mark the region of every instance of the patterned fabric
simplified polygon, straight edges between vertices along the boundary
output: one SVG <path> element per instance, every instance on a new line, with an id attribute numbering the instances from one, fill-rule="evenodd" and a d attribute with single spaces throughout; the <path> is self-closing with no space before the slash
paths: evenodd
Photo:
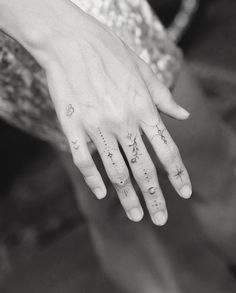
<path id="1" fill-rule="evenodd" d="M 55 111 L 47 90 L 46 80 L 44 72 L 30 54 L 16 42 L 0 32 L 0 117 L 12 124 L 32 134 L 47 140 L 51 142 L 61 149 L 68 150 L 68 144 L 57 119 Z M 145 0 L 73 0 L 73 2 L 86 12 L 91 15 L 110 28 L 130 47 L 142 58 L 149 64 L 159 79 L 169 87 L 173 86 L 178 71 L 181 63 L 181 53 L 169 39 L 162 25 Z"/>

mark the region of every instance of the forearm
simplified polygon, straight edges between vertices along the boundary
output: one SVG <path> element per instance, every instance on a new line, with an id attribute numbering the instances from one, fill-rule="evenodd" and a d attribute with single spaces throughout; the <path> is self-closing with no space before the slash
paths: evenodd
<path id="1" fill-rule="evenodd" d="M 44 0 L 40 1 L 32 0 L 23 0 L 19 1 L 15 0 L 0 0 L 0 26 L 1 30 L 8 34 L 22 43 L 26 43 L 30 39 L 38 36 L 35 34 L 39 34 L 39 32 L 35 30 L 35 27 L 40 27 L 42 31 L 45 27 L 45 21 L 44 23 L 45 14 L 48 10 L 48 5 L 50 5 L 50 1 L 46 1 Z M 41 17 L 38 16 L 41 14 Z"/>

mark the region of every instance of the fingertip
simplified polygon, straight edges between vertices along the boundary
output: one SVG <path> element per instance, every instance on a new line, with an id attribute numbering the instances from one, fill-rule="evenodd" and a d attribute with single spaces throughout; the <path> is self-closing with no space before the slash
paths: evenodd
<path id="1" fill-rule="evenodd" d="M 158 212 L 154 215 L 152 216 L 152 220 L 155 225 L 159 226 L 163 226 L 167 223 L 168 217 L 167 211 L 160 211 Z"/>
<path id="2" fill-rule="evenodd" d="M 132 209 L 128 212 L 127 213 L 128 218 L 133 221 L 135 222 L 139 222 L 143 219 L 144 213 L 142 209 L 140 208 L 134 208 Z"/>
<path id="3" fill-rule="evenodd" d="M 97 188 L 93 190 L 93 192 L 97 198 L 98 199 L 100 200 L 105 198 L 107 193 L 106 190 L 105 190 L 101 188 Z"/>
<path id="4" fill-rule="evenodd" d="M 189 185 L 185 185 L 181 188 L 180 193 L 179 191 L 181 197 L 185 199 L 187 199 L 191 198 L 192 194 L 192 189 Z"/>
<path id="5" fill-rule="evenodd" d="M 180 119 L 186 120 L 187 119 L 190 117 L 190 113 L 185 109 L 183 107 L 179 106 L 179 109 Z"/>

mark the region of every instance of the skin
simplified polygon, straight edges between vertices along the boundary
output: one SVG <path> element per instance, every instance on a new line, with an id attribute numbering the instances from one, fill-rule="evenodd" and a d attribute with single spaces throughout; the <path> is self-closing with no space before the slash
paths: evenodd
<path id="1" fill-rule="evenodd" d="M 143 216 L 143 210 L 131 181 L 129 169 L 119 148 L 122 148 L 134 178 L 143 194 L 147 207 L 153 222 L 157 225 L 163 225 L 167 220 L 167 211 L 165 201 L 158 180 L 156 169 L 143 141 L 141 134 L 143 132 L 147 137 L 164 167 L 171 183 L 179 195 L 184 198 L 189 198 L 192 192 L 191 183 L 186 169 L 182 161 L 177 147 L 161 119 L 159 111 L 179 120 L 187 119 L 189 115 L 187 111 L 175 103 L 168 89 L 160 83 L 148 66 L 115 35 L 107 28 L 85 13 L 67 0 L 48 1 L 24 0 L 0 0 L 0 28 L 21 43 L 36 59 L 46 72 L 49 91 L 54 104 L 60 122 L 70 145 L 74 162 L 84 177 L 87 184 L 99 199 L 104 198 L 106 194 L 106 188 L 100 173 L 93 161 L 88 146 L 88 142 L 92 142 L 99 153 L 108 176 L 116 190 L 121 203 L 128 217 L 134 221 L 140 221 Z M 182 173 L 177 175 L 179 169 Z"/>

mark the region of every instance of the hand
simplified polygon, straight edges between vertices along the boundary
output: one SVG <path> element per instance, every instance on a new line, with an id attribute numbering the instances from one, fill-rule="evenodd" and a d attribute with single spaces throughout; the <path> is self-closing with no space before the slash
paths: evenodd
<path id="1" fill-rule="evenodd" d="M 167 211 L 165 201 L 158 180 L 156 170 L 141 136 L 141 132 L 145 133 L 164 167 L 173 186 L 179 195 L 184 198 L 190 198 L 192 190 L 190 180 L 186 169 L 181 159 L 178 149 L 162 121 L 158 110 L 177 119 L 188 119 L 189 113 L 174 102 L 169 91 L 156 78 L 154 74 L 144 62 L 138 57 L 115 35 L 108 29 L 68 1 L 59 0 L 55 3 L 51 3 L 39 6 L 41 14 L 37 11 L 41 18 L 34 20 L 32 39 L 25 37 L 22 43 L 40 63 L 45 70 L 47 77 L 49 90 L 62 126 L 71 148 L 72 155 L 75 163 L 83 175 L 88 185 L 99 199 L 105 197 L 106 189 L 102 178 L 93 161 L 87 145 L 89 141 L 93 142 L 101 157 L 108 176 L 113 184 L 123 207 L 128 217 L 135 222 L 143 218 L 143 211 L 136 193 L 132 185 L 128 165 L 143 195 L 152 220 L 157 225 L 163 225 L 167 219 Z M 38 5 L 36 1 L 31 0 L 32 5 Z M 39 27 L 39 23 L 44 24 Z"/>

